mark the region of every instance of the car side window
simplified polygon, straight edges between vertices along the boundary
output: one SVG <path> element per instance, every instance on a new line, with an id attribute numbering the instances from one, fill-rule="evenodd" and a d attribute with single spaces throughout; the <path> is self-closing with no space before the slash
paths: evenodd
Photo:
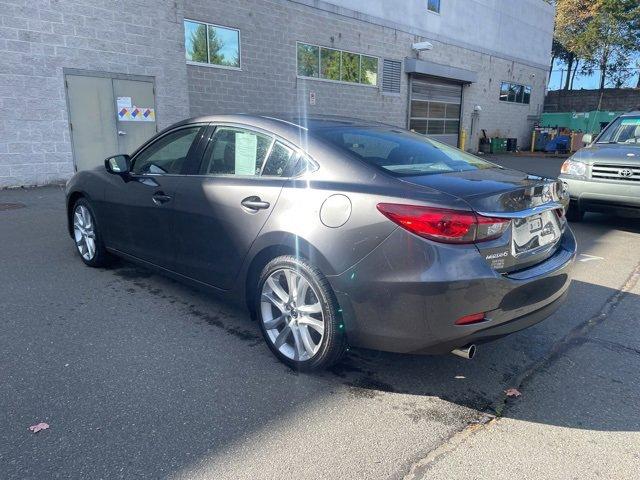
<path id="1" fill-rule="evenodd" d="M 183 166 L 192 145 L 202 127 L 197 126 L 180 129 L 170 133 L 164 136 L 152 144 L 136 156 L 132 169 L 134 174 L 180 174 Z"/>
<path id="2" fill-rule="evenodd" d="M 275 176 L 282 177 L 291 175 L 291 171 L 296 159 L 294 156 L 294 150 L 277 141 L 276 141 L 264 165 L 262 172 L 262 176 Z"/>
<path id="3" fill-rule="evenodd" d="M 274 140 L 269 136 L 241 128 L 229 127 L 218 127 L 214 133 L 204 155 L 199 171 L 200 175 L 234 175 L 253 176 L 260 175 L 263 163 Z"/>

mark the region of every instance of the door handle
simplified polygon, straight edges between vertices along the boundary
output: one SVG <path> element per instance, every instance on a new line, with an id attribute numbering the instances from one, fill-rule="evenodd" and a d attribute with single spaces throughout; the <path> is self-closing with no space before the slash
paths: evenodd
<path id="1" fill-rule="evenodd" d="M 262 200 L 257 196 L 250 196 L 241 201 L 241 205 L 248 209 L 256 211 L 263 209 L 267 209 L 270 207 L 270 203 Z"/>
<path id="2" fill-rule="evenodd" d="M 156 192 L 152 197 L 152 201 L 158 206 L 168 202 L 171 201 L 172 197 L 163 193 L 164 192 Z"/>
<path id="3" fill-rule="evenodd" d="M 124 136 L 128 134 L 127 133 L 123 131 L 119 130 L 118 130 L 117 134 L 120 136 Z"/>

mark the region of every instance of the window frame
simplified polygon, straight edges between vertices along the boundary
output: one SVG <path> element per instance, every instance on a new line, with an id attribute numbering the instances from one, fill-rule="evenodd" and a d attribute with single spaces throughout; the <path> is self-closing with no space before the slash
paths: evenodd
<path id="1" fill-rule="evenodd" d="M 181 125 L 152 138 L 144 144 L 132 154 L 130 162 L 130 170 L 129 174 L 134 177 L 176 176 L 185 176 L 185 171 L 190 163 L 199 146 L 207 132 L 208 123 L 199 123 Z M 139 159 L 139 156 L 167 136 L 172 134 L 178 131 L 197 127 L 200 131 L 192 143 L 187 153 L 181 173 L 134 173 L 135 162 Z"/>
<path id="2" fill-rule="evenodd" d="M 442 0 L 437 0 L 437 10 L 432 9 L 430 5 L 431 1 L 432 0 L 427 0 L 427 11 L 433 14 L 439 15 L 441 14 Z"/>
<path id="3" fill-rule="evenodd" d="M 194 173 L 186 176 L 205 178 L 236 178 L 246 180 L 251 180 L 268 179 L 266 180 L 280 179 L 285 180 L 298 178 L 306 172 L 302 172 L 294 176 L 263 175 L 264 167 L 276 142 L 278 142 L 294 151 L 293 156 L 297 157 L 299 161 L 303 156 L 312 165 L 312 169 L 307 169 L 306 173 L 318 171 L 319 167 L 318 163 L 305 151 L 293 143 L 272 132 L 250 125 L 231 122 L 212 122 L 207 124 L 210 130 L 205 134 L 206 138 L 206 144 L 202 152 L 200 157 L 194 166 Z M 267 136 L 271 138 L 272 140 L 260 170 L 260 175 L 213 174 L 203 174 L 199 173 L 209 144 L 212 140 L 218 128 L 233 128 L 246 130 L 250 132 Z"/>
<path id="4" fill-rule="evenodd" d="M 380 80 L 381 76 L 380 73 L 381 57 L 374 55 L 357 52 L 303 41 L 296 41 L 295 47 L 296 69 L 296 78 L 333 83 L 356 86 L 361 86 L 370 88 L 379 89 L 381 84 Z M 342 78 L 342 52 L 359 56 L 359 82 L 352 82 L 341 80 L 336 80 L 322 77 L 322 49 L 334 50 L 340 52 L 340 78 Z M 301 75 L 299 74 L 298 45 L 307 45 L 318 49 L 318 77 Z M 362 83 L 362 56 L 377 59 L 377 67 L 376 84 L 370 84 Z"/>
<path id="5" fill-rule="evenodd" d="M 531 98 L 533 94 L 533 86 L 521 84 L 508 81 L 501 81 L 499 87 L 499 92 L 498 99 L 500 103 L 504 103 L 520 105 L 527 106 L 531 104 Z M 517 101 L 519 88 L 522 94 L 522 102 Z M 515 94 L 515 100 L 509 100 L 509 96 L 511 95 L 512 89 Z M 506 99 L 503 99 L 504 86 L 506 86 L 507 95 Z M 528 93 L 528 103 L 527 100 L 527 91 Z"/>
<path id="6" fill-rule="evenodd" d="M 242 49 L 241 30 L 238 28 L 206 22 L 185 17 L 183 20 L 183 31 L 185 22 L 197 23 L 207 26 L 207 62 L 200 62 L 186 59 L 186 41 L 184 47 L 186 64 L 189 65 L 200 66 L 225 69 L 229 70 L 242 71 Z M 238 33 L 238 67 L 233 66 L 210 63 L 209 35 L 208 32 L 208 27 L 212 27 L 235 31 Z"/>

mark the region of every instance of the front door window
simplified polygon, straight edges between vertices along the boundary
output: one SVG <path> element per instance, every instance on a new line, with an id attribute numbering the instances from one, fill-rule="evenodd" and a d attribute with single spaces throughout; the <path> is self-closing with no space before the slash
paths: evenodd
<path id="1" fill-rule="evenodd" d="M 202 127 L 198 126 L 177 130 L 170 133 L 161 138 L 141 152 L 134 160 L 134 164 L 132 170 L 134 174 L 180 174 L 189 152 L 192 145 Z"/>

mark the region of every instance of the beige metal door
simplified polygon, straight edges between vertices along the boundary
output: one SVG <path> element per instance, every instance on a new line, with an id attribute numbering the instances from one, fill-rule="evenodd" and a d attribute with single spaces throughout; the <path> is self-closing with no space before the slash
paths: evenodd
<path id="1" fill-rule="evenodd" d="M 91 169 L 102 164 L 105 158 L 118 152 L 118 140 L 116 132 L 116 108 L 113 98 L 112 80 L 108 78 L 72 75 L 66 75 L 66 82 L 69 112 L 69 116 L 75 165 L 77 171 Z"/>
<path id="2" fill-rule="evenodd" d="M 96 76 L 77 74 L 66 74 L 65 79 L 67 93 L 74 159 L 77 171 L 101 167 L 105 158 L 120 153 L 131 153 L 156 133 L 154 90 L 153 81 L 123 79 L 118 77 Z"/>
<path id="3" fill-rule="evenodd" d="M 117 117 L 117 128 L 119 152 L 130 154 L 156 133 L 155 108 L 153 83 L 149 82 L 117 79 L 113 79 L 113 88 L 116 104 L 120 107 Z M 125 104 L 130 106 L 126 115 L 121 115 Z"/>

